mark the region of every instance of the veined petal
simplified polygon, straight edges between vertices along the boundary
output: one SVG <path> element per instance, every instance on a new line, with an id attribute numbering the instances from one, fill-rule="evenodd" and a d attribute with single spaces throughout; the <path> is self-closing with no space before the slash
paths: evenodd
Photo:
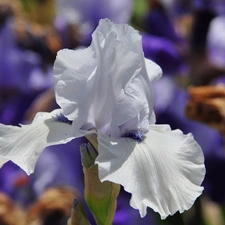
<path id="1" fill-rule="evenodd" d="M 179 130 L 171 131 L 170 126 L 164 126 L 154 125 L 149 127 L 149 130 L 143 142 L 137 142 L 129 138 L 125 138 L 113 139 L 104 135 L 98 135 L 99 149 L 99 155 L 96 160 L 99 167 L 99 176 L 101 181 L 108 180 L 123 185 L 126 191 L 131 193 L 132 197 L 130 203 L 135 209 L 139 209 L 141 217 L 145 217 L 147 208 L 148 206 L 160 214 L 162 219 L 165 219 L 168 215 L 172 215 L 178 211 L 181 213 L 185 210 L 189 209 L 193 204 L 196 198 L 202 193 L 203 187 L 200 186 L 203 180 L 205 174 L 204 159 L 202 151 L 198 144 L 196 143 L 191 134 L 185 135 Z"/>
<path id="2" fill-rule="evenodd" d="M 41 154 L 45 147 L 57 144 L 61 144 L 66 143 L 70 141 L 75 138 L 72 128 L 71 124 L 66 122 L 66 120 L 62 123 L 62 119 L 58 118 L 60 110 L 56 110 L 51 113 L 39 113 L 34 120 L 30 125 L 21 125 L 21 127 L 13 126 L 9 126 L 0 124 L 0 166 L 2 166 L 6 161 L 10 160 L 19 166 L 28 174 L 33 173 L 36 162 L 40 154 Z M 85 133 L 83 134 L 81 130 L 80 136 L 87 134 Z"/>

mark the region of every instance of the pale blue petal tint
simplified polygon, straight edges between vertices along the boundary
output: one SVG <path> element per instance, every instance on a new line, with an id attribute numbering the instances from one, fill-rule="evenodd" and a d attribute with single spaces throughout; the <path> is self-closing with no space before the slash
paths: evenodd
<path id="1" fill-rule="evenodd" d="M 151 81 L 160 77 L 162 72 L 159 66 L 149 60 L 144 59 L 141 40 L 141 37 L 138 32 L 126 24 L 115 24 L 106 19 L 100 21 L 99 25 L 92 36 L 93 40 L 90 46 L 87 49 L 71 50 L 66 49 L 59 51 L 54 65 L 56 98 L 57 102 L 63 110 L 63 114 L 69 119 L 74 121 L 73 124 L 74 130 L 96 128 L 98 132 L 101 132 L 114 137 L 119 137 L 123 132 L 123 126 L 132 125 L 129 129 L 137 129 L 141 128 L 145 129 L 154 122 L 153 101 L 153 97 L 151 85 Z"/>

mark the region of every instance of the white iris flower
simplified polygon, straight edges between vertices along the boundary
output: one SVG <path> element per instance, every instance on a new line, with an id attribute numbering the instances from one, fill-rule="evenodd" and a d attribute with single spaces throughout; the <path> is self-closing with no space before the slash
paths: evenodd
<path id="1" fill-rule="evenodd" d="M 172 131 L 168 125 L 155 125 L 155 117 L 153 109 L 153 98 L 151 82 L 160 77 L 162 72 L 159 66 L 153 62 L 144 58 L 142 47 L 141 37 L 137 31 L 125 24 L 115 24 L 105 18 L 100 23 L 93 34 L 93 41 L 88 48 L 74 51 L 66 49 L 59 51 L 54 65 L 55 87 L 55 93 L 57 102 L 61 108 L 49 113 L 38 113 L 32 124 L 19 127 L 0 125 L 0 161 L 1 165 L 10 160 L 17 164 L 29 174 L 33 172 L 37 159 L 45 147 L 57 144 L 66 143 L 74 139 L 96 131 L 98 138 L 98 150 L 99 154 L 95 162 L 99 167 L 99 177 L 101 181 L 109 181 L 123 185 L 124 189 L 132 194 L 130 205 L 134 208 L 139 210 L 141 217 L 145 217 L 148 206 L 159 213 L 162 219 L 178 211 L 181 213 L 191 207 L 196 199 L 204 191 L 201 185 L 205 174 L 204 157 L 200 147 L 193 138 L 191 134 L 185 135 L 179 130 Z"/>

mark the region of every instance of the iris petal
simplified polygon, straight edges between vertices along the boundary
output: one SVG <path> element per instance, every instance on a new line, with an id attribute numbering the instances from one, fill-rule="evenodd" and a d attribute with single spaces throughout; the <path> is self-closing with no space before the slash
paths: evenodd
<path id="1" fill-rule="evenodd" d="M 68 142 L 75 138 L 72 127 L 69 123 L 65 123 L 57 120 L 56 116 L 61 110 L 56 110 L 51 113 L 39 113 L 34 120 L 30 125 L 21 125 L 21 127 L 13 126 L 9 126 L 0 124 L 0 166 L 2 166 L 6 161 L 11 160 L 19 166 L 28 174 L 32 173 L 34 169 L 37 160 L 40 154 L 41 154 L 45 147 L 58 144 L 63 144 Z M 80 136 L 84 136 L 87 132 L 80 131 Z"/>
<path id="2" fill-rule="evenodd" d="M 89 91 L 93 85 L 91 77 L 95 74 L 96 66 L 96 61 L 93 50 L 90 46 L 89 48 L 76 50 L 77 51 L 66 49 L 61 50 L 57 53 L 57 57 L 54 64 L 55 91 L 56 100 L 58 104 L 62 109 L 64 115 L 68 117 L 68 119 L 73 120 L 79 116 L 80 121 L 79 126 L 87 117 L 87 108 L 90 104 L 88 100 L 87 96 L 92 96 Z M 85 110 L 85 116 L 84 114 L 83 114 Z M 83 111 L 81 114 L 80 111 Z"/>
<path id="3" fill-rule="evenodd" d="M 150 60 L 146 58 L 145 57 L 145 61 L 147 73 L 149 77 L 151 82 L 152 82 L 159 79 L 160 78 L 162 74 L 162 70 L 157 64 Z"/>
<path id="4" fill-rule="evenodd" d="M 95 127 L 99 131 L 115 137 L 120 137 L 120 131 L 119 127 L 140 115 L 140 121 L 150 120 L 148 107 L 151 106 L 150 114 L 152 114 L 153 99 L 150 80 L 147 75 L 143 53 L 139 56 L 139 51 L 141 47 L 141 36 L 132 28 L 125 24 L 121 25 L 115 24 L 106 19 L 100 21 L 100 24 L 93 34 L 93 40 L 91 46 L 86 49 L 74 51 L 66 49 L 59 51 L 54 65 L 55 81 L 55 89 L 57 102 L 63 110 L 63 114 L 67 116 L 69 119 L 74 121 L 73 125 L 75 129 Z M 138 88 L 139 83 L 143 84 Z"/>
<path id="5" fill-rule="evenodd" d="M 149 127 L 149 131 L 145 135 L 145 141 L 139 142 L 129 138 L 125 138 L 113 139 L 104 135 L 99 135 L 98 139 L 99 143 L 99 155 L 96 160 L 99 167 L 99 176 L 101 181 L 108 180 L 123 185 L 126 191 L 132 194 L 130 203 L 132 207 L 139 210 L 142 217 L 146 215 L 147 206 L 160 214 L 162 219 L 165 219 L 168 215 L 172 215 L 178 211 L 181 212 L 190 208 L 193 204 L 196 198 L 202 193 L 203 187 L 200 186 L 203 180 L 205 174 L 204 159 L 201 149 L 190 134 L 185 135 L 179 130 L 171 131 L 170 126 L 164 126 L 154 125 Z"/>

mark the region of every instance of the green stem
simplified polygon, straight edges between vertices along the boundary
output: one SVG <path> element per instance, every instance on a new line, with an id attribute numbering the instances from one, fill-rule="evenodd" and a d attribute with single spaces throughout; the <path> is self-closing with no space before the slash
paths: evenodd
<path id="1" fill-rule="evenodd" d="M 71 216 L 69 220 L 68 221 L 67 225 L 91 225 L 87 219 L 85 215 L 85 213 L 80 203 L 77 199 L 74 199 L 73 207 L 71 212 Z"/>
<path id="2" fill-rule="evenodd" d="M 80 146 L 81 157 L 83 166 L 84 178 L 85 188 L 84 193 L 86 202 L 96 221 L 97 225 L 111 225 L 113 222 L 114 216 L 116 209 L 117 203 L 117 199 L 120 189 L 120 185 L 108 181 L 102 182 L 99 180 L 98 167 L 99 166 L 94 164 L 97 154 L 97 153 L 90 143 L 87 144 L 84 144 Z M 88 136 L 90 142 L 91 139 L 92 145 L 97 147 L 97 141 L 96 136 Z"/>
<path id="3" fill-rule="evenodd" d="M 84 166 L 83 168 L 85 176 L 85 199 L 95 219 L 97 224 L 100 225 L 110 225 L 113 223 L 114 215 L 116 210 L 117 202 L 116 200 L 120 190 L 120 185 L 112 183 L 107 181 L 103 182 L 100 181 L 98 175 L 98 169 L 97 165 L 94 165 L 87 169 Z"/>

